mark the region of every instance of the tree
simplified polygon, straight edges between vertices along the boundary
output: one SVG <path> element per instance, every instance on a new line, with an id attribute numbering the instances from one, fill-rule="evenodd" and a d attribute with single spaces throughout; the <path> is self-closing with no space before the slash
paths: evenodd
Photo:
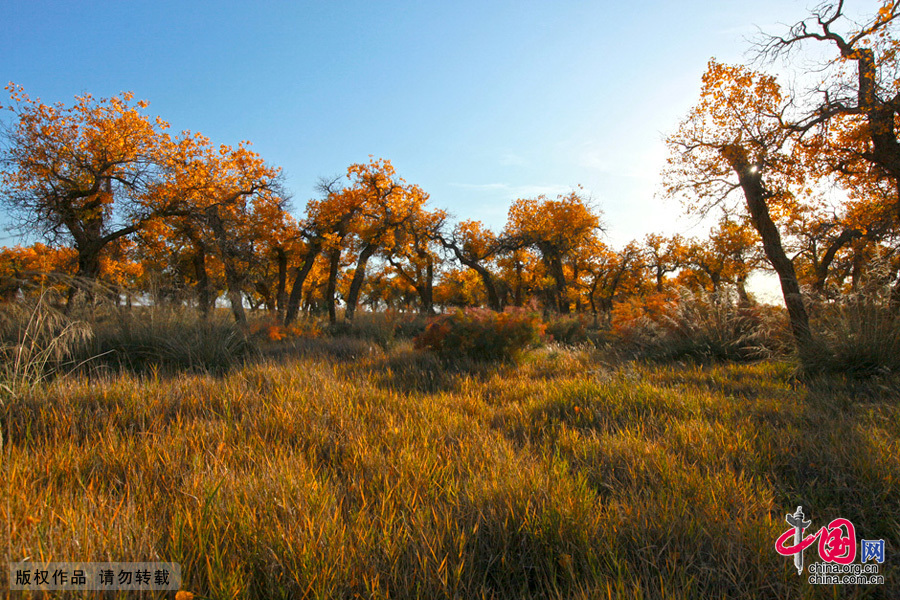
<path id="1" fill-rule="evenodd" d="M 807 357 L 812 345 L 812 337 L 808 316 L 793 263 L 786 253 L 773 215 L 795 211 L 798 204 L 793 190 L 804 182 L 804 173 L 792 152 L 793 132 L 783 126 L 788 105 L 775 78 L 740 66 L 726 66 L 711 60 L 704 76 L 700 99 L 676 133 L 667 140 L 671 154 L 665 176 L 668 192 L 686 198 L 688 208 L 702 212 L 722 203 L 729 194 L 741 189 L 750 219 L 761 239 L 766 257 L 778 275 L 796 344 L 801 357 Z"/>
<path id="2" fill-rule="evenodd" d="M 338 186 L 342 176 L 329 179 L 320 179 L 317 187 L 324 197 L 308 200 L 306 208 L 306 218 L 299 224 L 301 235 L 305 240 L 302 262 L 293 269 L 294 278 L 284 317 L 285 326 L 291 324 L 296 318 L 303 296 L 303 286 L 313 269 L 320 254 L 324 252 L 328 258 L 328 270 L 326 298 L 330 320 L 336 321 L 335 296 L 341 250 L 353 220 L 360 208 L 358 195 L 344 194 Z"/>
<path id="3" fill-rule="evenodd" d="M 395 232 L 396 245 L 385 252 L 385 257 L 400 277 L 413 286 L 419 297 L 420 311 L 427 314 L 434 313 L 434 288 L 435 270 L 440 264 L 440 257 L 435 246 L 440 231 L 444 225 L 447 215 L 443 210 L 429 211 L 420 209 Z"/>
<path id="4" fill-rule="evenodd" d="M 28 97 L 21 86 L 10 84 L 6 87 L 14 104 L 6 107 L 16 120 L 3 129 L 3 145 L 0 151 L 0 193 L 3 201 L 16 217 L 21 231 L 40 234 L 56 243 L 72 242 L 77 254 L 77 275 L 89 281 L 96 280 L 101 270 L 101 252 L 110 244 L 139 230 L 150 218 L 166 213 L 168 206 L 149 202 L 148 190 L 158 179 L 161 165 L 171 145 L 165 121 L 142 114 L 147 102 L 134 102 L 132 93 L 96 100 L 90 95 L 77 96 L 72 107 L 61 104 L 47 105 Z"/>
<path id="5" fill-rule="evenodd" d="M 849 32 L 842 33 L 838 31 L 845 18 L 843 0 L 827 2 L 814 9 L 810 17 L 794 25 L 785 36 L 765 36 L 757 48 L 762 58 L 788 57 L 792 51 L 808 43 L 829 44 L 837 51 L 837 58 L 824 67 L 825 76 L 822 83 L 809 90 L 821 98 L 786 123 L 790 130 L 804 134 L 814 133 L 804 142 L 809 151 L 828 161 L 832 172 L 850 178 L 862 178 L 874 183 L 887 178 L 893 187 L 892 202 L 895 216 L 900 217 L 900 141 L 898 137 L 898 120 L 900 116 L 900 93 L 898 89 L 898 52 L 900 41 L 894 38 L 892 28 L 900 15 L 900 0 L 885 0 L 872 18 L 861 26 L 851 22 Z"/>
<path id="6" fill-rule="evenodd" d="M 685 248 L 681 236 L 677 235 L 668 238 L 659 234 L 652 233 L 647 235 L 644 242 L 646 259 L 645 263 L 653 275 L 657 292 L 662 293 L 666 274 L 675 272 L 681 267 L 685 259 Z"/>
<path id="7" fill-rule="evenodd" d="M 487 296 L 488 306 L 493 310 L 498 311 L 503 310 L 495 275 L 489 268 L 489 262 L 505 250 L 507 245 L 505 241 L 500 239 L 489 229 L 485 227 L 480 221 L 465 220 L 458 223 L 449 235 L 438 232 L 437 237 L 443 246 L 452 252 L 456 259 L 463 265 L 477 273 L 481 280 Z"/>
<path id="8" fill-rule="evenodd" d="M 242 142 L 236 149 L 226 145 L 215 147 L 201 134 L 185 135 L 179 142 L 168 160 L 164 179 L 151 189 L 150 196 L 155 202 L 167 207 L 166 212 L 187 221 L 185 232 L 190 236 L 208 238 L 209 242 L 203 242 L 204 250 L 214 248 L 223 264 L 230 306 L 236 322 L 246 326 L 246 317 L 243 307 L 243 294 L 248 275 L 254 263 L 255 228 L 263 221 L 270 225 L 272 216 L 283 212 L 284 199 L 279 192 L 280 169 L 267 165 L 258 154 L 248 149 L 249 142 Z"/>
<path id="9" fill-rule="evenodd" d="M 510 206 L 506 231 L 510 237 L 538 249 L 549 274 L 553 279 L 555 287 L 553 295 L 557 311 L 564 314 L 570 312 L 570 301 L 568 297 L 564 263 L 571 260 L 576 249 L 600 228 L 600 216 L 575 191 L 552 200 L 540 195 L 537 199 L 518 199 Z"/>
<path id="10" fill-rule="evenodd" d="M 406 183 L 402 178 L 398 177 L 389 160 L 373 160 L 366 164 L 354 164 L 349 167 L 347 175 L 352 184 L 341 193 L 356 198 L 355 202 L 359 207 L 354 224 L 353 233 L 359 244 L 356 266 L 346 299 L 345 319 L 349 320 L 353 318 L 369 260 L 380 249 L 385 249 L 389 255 L 397 244 L 397 234 L 410 224 L 420 214 L 428 196 L 420 187 Z M 421 242 L 427 243 L 424 237 Z"/>
<path id="11" fill-rule="evenodd" d="M 834 265 L 840 262 L 841 254 L 847 252 L 855 240 L 864 237 L 865 228 L 857 228 L 847 223 L 846 217 L 810 207 L 789 221 L 786 228 L 797 242 L 798 251 L 796 259 L 798 274 L 810 287 L 817 296 L 824 297 L 831 295 L 826 288 L 826 284 L 833 271 Z"/>
<path id="12" fill-rule="evenodd" d="M 645 256 L 635 242 L 631 242 L 620 251 L 615 251 L 604 244 L 597 245 L 594 259 L 590 264 L 588 271 L 590 278 L 588 294 L 589 302 L 596 321 L 597 312 L 603 312 L 606 317 L 608 327 L 611 323 L 611 313 L 614 300 L 625 291 L 635 292 L 640 286 L 641 273 L 644 267 L 643 261 Z"/>
<path id="13" fill-rule="evenodd" d="M 63 280 L 69 279 L 74 272 L 76 260 L 75 252 L 69 247 L 54 248 L 38 243 L 28 247 L 0 248 L 0 299 L 7 301 L 13 300 L 20 292 L 26 295 L 32 295 L 48 287 L 58 290 L 60 281 L 53 275 L 62 275 Z"/>
<path id="14" fill-rule="evenodd" d="M 727 212 L 723 212 L 717 225 L 710 230 L 709 237 L 705 240 L 693 240 L 686 245 L 684 258 L 685 266 L 690 267 L 707 279 L 713 293 L 717 293 L 723 284 L 733 284 L 736 288 L 740 301 L 745 304 L 750 302 L 745 285 L 747 279 L 752 271 L 759 266 L 761 258 L 756 250 L 759 242 L 758 236 L 746 220 L 734 220 Z"/>

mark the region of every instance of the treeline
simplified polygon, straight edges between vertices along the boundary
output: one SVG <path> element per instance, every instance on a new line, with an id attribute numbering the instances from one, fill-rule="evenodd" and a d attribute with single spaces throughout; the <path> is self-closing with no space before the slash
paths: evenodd
<path id="1" fill-rule="evenodd" d="M 318 182 L 319 194 L 296 216 L 289 211 L 279 169 L 269 165 L 244 142 L 237 147 L 216 146 L 198 133 L 169 134 L 165 121 L 152 117 L 128 94 L 106 99 L 79 96 L 73 105 L 45 105 L 12 84 L 2 151 L 2 199 L 24 231 L 43 235 L 54 245 L 7 249 L 0 256 L 2 293 L 12 297 L 29 278 L 33 283 L 52 271 L 74 275 L 78 284 L 67 287 L 68 302 L 91 298 L 91 285 L 102 281 L 114 297 L 193 305 L 205 316 L 224 295 L 238 323 L 246 323 L 245 306 L 272 311 L 287 325 L 303 311 L 321 312 L 335 322 L 343 305 L 345 319 L 352 320 L 360 306 L 435 312 L 451 306 L 528 306 L 554 314 L 587 313 L 607 322 L 618 304 L 669 297 L 676 286 L 713 292 L 731 288 L 741 304 L 751 303 L 745 285 L 753 269 L 770 268 L 778 274 L 794 339 L 802 357 L 814 344 L 809 299 L 833 302 L 866 284 L 881 291 L 895 315 L 900 304 L 900 154 L 897 39 L 893 29 L 900 13 L 899 2 L 884 2 L 869 22 L 857 27 L 844 18 L 841 3 L 823 5 L 784 35 L 763 37 L 757 45 L 760 57 L 777 58 L 811 44 L 826 45 L 837 57 L 821 66 L 828 76 L 820 87 L 788 93 L 772 75 L 743 66 L 710 61 L 697 104 L 669 140 L 670 161 L 663 175 L 667 194 L 683 199 L 689 212 L 718 213 L 718 221 L 704 240 L 652 234 L 616 249 L 604 242 L 601 213 L 579 190 L 554 198 L 519 199 L 512 203 L 504 227 L 496 232 L 477 221 L 452 219 L 446 211 L 429 205 L 426 191 L 403 180 L 386 159 L 351 165 L 343 176 Z"/>
<path id="2" fill-rule="evenodd" d="M 556 314 L 588 313 L 607 323 L 615 304 L 667 294 L 677 287 L 716 292 L 726 286 L 736 291 L 741 303 L 751 302 L 745 287 L 749 273 L 765 265 L 759 237 L 748 217 L 724 211 L 706 239 L 651 234 L 617 249 L 604 242 L 602 213 L 577 190 L 555 198 L 519 199 L 512 203 L 505 226 L 497 232 L 474 220 L 453 221 L 445 210 L 428 207 L 428 193 L 401 178 L 388 160 L 378 159 L 350 166 L 342 177 L 318 182 L 319 197 L 308 201 L 300 218 L 290 214 L 279 171 L 243 145 L 216 147 L 201 135 L 187 132 L 173 139 L 162 120 L 148 117 L 129 95 L 108 99 L 78 98 L 74 106 L 48 106 L 28 98 L 20 88 L 11 88 L 17 120 L 9 129 L 4 155 L 3 199 L 27 231 L 44 233 L 58 244 L 8 248 L 0 252 L 0 292 L 8 299 L 25 290 L 56 284 L 73 302 L 80 285 L 89 300 L 98 282 L 118 301 L 188 304 L 206 316 L 219 298 L 226 297 L 237 323 L 246 323 L 245 307 L 274 312 L 287 325 L 302 311 L 326 314 L 334 322 L 342 305 L 345 319 L 352 320 L 358 308 L 415 310 L 430 314 L 449 307 L 483 306 L 497 310 L 526 306 Z M 877 262 L 895 280 L 900 267 L 886 235 L 847 234 L 823 217 L 817 220 L 806 214 L 790 221 L 785 241 L 793 246 L 799 279 L 808 289 L 832 296 L 856 288 Z"/>

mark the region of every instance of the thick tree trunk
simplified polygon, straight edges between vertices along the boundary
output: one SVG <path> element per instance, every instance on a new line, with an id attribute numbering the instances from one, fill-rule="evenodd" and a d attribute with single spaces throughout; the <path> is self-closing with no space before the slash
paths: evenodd
<path id="1" fill-rule="evenodd" d="M 337 278 L 340 262 L 340 248 L 334 248 L 329 253 L 329 274 L 326 288 L 325 299 L 330 323 L 336 323 L 336 298 Z"/>
<path id="2" fill-rule="evenodd" d="M 368 261 L 378 248 L 377 244 L 369 243 L 363 247 L 358 258 L 356 267 L 346 300 L 345 320 L 352 321 L 358 301 L 359 296 L 366 273 L 366 266 Z"/>
<path id="3" fill-rule="evenodd" d="M 243 295 L 239 287 L 240 286 L 233 285 L 232 278 L 226 275 L 226 277 L 229 281 L 227 294 L 228 296 L 232 312 L 236 322 L 241 327 L 245 327 L 247 324 L 246 315 L 243 306 Z"/>
<path id="4" fill-rule="evenodd" d="M 808 317 L 793 264 L 784 251 L 779 231 L 771 218 L 766 201 L 769 195 L 762 182 L 761 174 L 748 160 L 746 150 L 737 144 L 724 147 L 722 153 L 738 176 L 751 217 L 752 223 L 762 239 L 766 256 L 778 275 L 789 317 L 790 325 L 801 360 L 806 363 L 812 349 L 813 340 Z"/>
<path id="5" fill-rule="evenodd" d="M 286 288 L 287 280 L 287 254 L 283 248 L 276 248 L 277 278 L 277 287 L 275 299 L 276 309 L 282 319 L 286 310 L 287 298 Z"/>
<path id="6" fill-rule="evenodd" d="M 557 253 L 553 252 L 545 253 L 545 261 L 552 277 L 553 277 L 555 286 L 554 291 L 554 297 L 557 310 L 560 314 L 569 314 L 570 308 L 567 292 L 567 286 L 561 258 Z"/>
<path id="7" fill-rule="evenodd" d="M 746 289 L 746 276 L 741 276 L 737 278 L 736 284 L 738 299 L 739 306 L 744 307 L 749 307 L 752 303 Z"/>
<path id="8" fill-rule="evenodd" d="M 242 289 L 243 281 L 240 275 L 236 264 L 238 253 L 230 242 L 223 222 L 215 205 L 206 210 L 207 221 L 215 236 L 224 267 L 227 287 L 227 294 L 233 315 L 238 325 L 244 329 L 247 325 L 246 315 L 243 306 L 243 294 Z"/>
<path id="9" fill-rule="evenodd" d="M 524 266 L 521 261 L 515 259 L 514 268 L 516 274 L 515 281 L 515 287 L 513 291 L 513 305 L 516 307 L 522 307 L 524 294 L 523 293 L 523 274 Z"/>
<path id="10" fill-rule="evenodd" d="M 64 313 L 69 314 L 81 292 L 89 303 L 93 302 L 94 294 L 94 287 L 100 274 L 101 267 L 100 258 L 100 251 L 102 247 L 98 243 L 84 242 L 76 244 L 78 270 L 75 279 L 68 290 Z"/>
<path id="11" fill-rule="evenodd" d="M 289 325 L 296 319 L 303 296 L 303 285 L 321 249 L 319 244 L 315 242 L 310 245 L 303 262 L 301 266 L 297 268 L 291 291 L 284 313 L 284 325 Z"/>
<path id="12" fill-rule="evenodd" d="M 419 291 L 422 306 L 422 312 L 426 314 L 434 314 L 433 289 L 434 270 L 432 261 L 429 259 L 426 263 L 425 276 L 423 284 L 418 291 Z"/>

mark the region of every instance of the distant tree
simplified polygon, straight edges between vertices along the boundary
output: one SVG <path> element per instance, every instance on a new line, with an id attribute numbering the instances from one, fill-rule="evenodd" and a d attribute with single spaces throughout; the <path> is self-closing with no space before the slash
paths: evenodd
<path id="1" fill-rule="evenodd" d="M 30 246 L 26 247 L 0 248 L 0 299 L 9 301 L 15 299 L 20 292 L 29 295 L 34 294 L 45 288 L 53 288 L 61 291 L 61 280 L 54 280 L 54 275 L 72 276 L 75 272 L 77 255 L 73 249 L 68 247 L 50 247 L 38 242 Z"/>
<path id="2" fill-rule="evenodd" d="M 477 273 L 484 287 L 488 305 L 493 310 L 498 311 L 502 309 L 502 305 L 495 273 L 491 271 L 490 266 L 491 261 L 508 249 L 505 241 L 498 239 L 496 235 L 479 221 L 465 220 L 458 223 L 449 234 L 438 232 L 437 238 L 446 249 L 452 251 L 453 255 L 461 264 Z"/>
<path id="3" fill-rule="evenodd" d="M 575 191 L 552 200 L 542 196 L 535 199 L 520 199 L 515 201 L 510 208 L 505 232 L 509 237 L 536 248 L 540 253 L 547 270 L 554 283 L 553 297 L 556 310 L 564 314 L 570 312 L 570 302 L 567 289 L 568 283 L 565 272 L 564 263 L 571 261 L 578 247 L 593 235 L 601 226 L 600 215 Z"/>
<path id="4" fill-rule="evenodd" d="M 684 265 L 705 277 L 713 293 L 718 292 L 723 284 L 734 284 L 741 302 L 746 304 L 750 301 L 746 288 L 746 282 L 751 272 L 759 266 L 761 258 L 756 250 L 759 243 L 759 237 L 746 220 L 736 220 L 724 211 L 719 221 L 710 231 L 708 238 L 704 240 L 692 240 L 686 243 L 684 254 Z"/>
<path id="5" fill-rule="evenodd" d="M 395 232 L 395 243 L 393 247 L 385 248 L 385 258 L 394 268 L 399 276 L 415 289 L 419 299 L 420 312 L 429 314 L 434 312 L 434 285 L 436 270 L 440 264 L 439 246 L 437 240 L 447 218 L 446 212 L 439 210 L 429 211 L 420 209 Z"/>
<path id="6" fill-rule="evenodd" d="M 645 264 L 650 271 L 654 279 L 657 292 L 662 292 L 666 274 L 676 272 L 685 263 L 685 247 L 684 242 L 680 235 L 675 235 L 671 237 L 667 237 L 654 233 L 646 235 L 644 242 Z"/>
<path id="7" fill-rule="evenodd" d="M 243 142 L 236 148 L 226 145 L 214 146 L 203 135 L 193 134 L 180 140 L 168 163 L 164 179 L 149 192 L 152 200 L 167 208 L 168 213 L 188 222 L 183 227 L 186 235 L 202 238 L 205 251 L 213 248 L 224 268 L 226 291 L 234 318 L 239 325 L 247 325 L 244 309 L 244 290 L 256 258 L 254 250 L 259 230 L 275 226 L 271 219 L 283 212 L 284 199 L 279 186 L 280 169 L 267 165 L 259 155 L 248 148 L 249 142 Z"/>
<path id="8" fill-rule="evenodd" d="M 604 313 L 608 326 L 611 322 L 611 313 L 615 299 L 624 295 L 636 293 L 640 288 L 645 256 L 636 242 L 630 242 L 621 251 L 616 251 L 603 244 L 596 245 L 588 270 L 589 275 L 588 292 L 589 303 L 593 314 Z"/>
<path id="9" fill-rule="evenodd" d="M 368 262 L 379 249 L 385 249 L 389 255 L 398 244 L 398 235 L 412 231 L 412 222 L 419 216 L 429 196 L 419 187 L 408 183 L 397 175 L 389 160 L 377 159 L 365 164 L 357 164 L 349 166 L 347 176 L 351 183 L 341 194 L 356 198 L 359 209 L 352 224 L 352 232 L 359 244 L 356 265 L 346 298 L 345 319 L 353 320 Z M 428 242 L 427 238 L 422 237 L 420 247 Z"/>

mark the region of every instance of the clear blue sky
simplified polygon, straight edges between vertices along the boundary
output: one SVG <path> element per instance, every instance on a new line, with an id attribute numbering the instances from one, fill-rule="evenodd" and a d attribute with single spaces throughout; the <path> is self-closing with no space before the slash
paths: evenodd
<path id="1" fill-rule="evenodd" d="M 23 85 L 28 94 L 46 102 L 69 101 L 82 91 L 105 97 L 127 90 L 150 102 L 149 112 L 170 121 L 173 130 L 199 130 L 217 143 L 234 144 L 246 138 L 268 162 L 282 167 L 300 213 L 319 176 L 337 174 L 371 154 L 391 160 L 401 176 L 430 192 L 432 206 L 445 208 L 459 218 L 478 218 L 501 228 L 511 199 L 546 193 L 551 196 L 581 184 L 603 210 L 615 246 L 652 231 L 706 233 L 678 219 L 680 205 L 654 198 L 665 153 L 662 138 L 674 129 L 698 96 L 701 75 L 710 57 L 729 62 L 742 61 L 756 27 L 772 32 L 805 16 L 807 3 L 788 0 L 581 2 L 570 1 L 260 2 L 0 0 L 0 78 Z"/>

